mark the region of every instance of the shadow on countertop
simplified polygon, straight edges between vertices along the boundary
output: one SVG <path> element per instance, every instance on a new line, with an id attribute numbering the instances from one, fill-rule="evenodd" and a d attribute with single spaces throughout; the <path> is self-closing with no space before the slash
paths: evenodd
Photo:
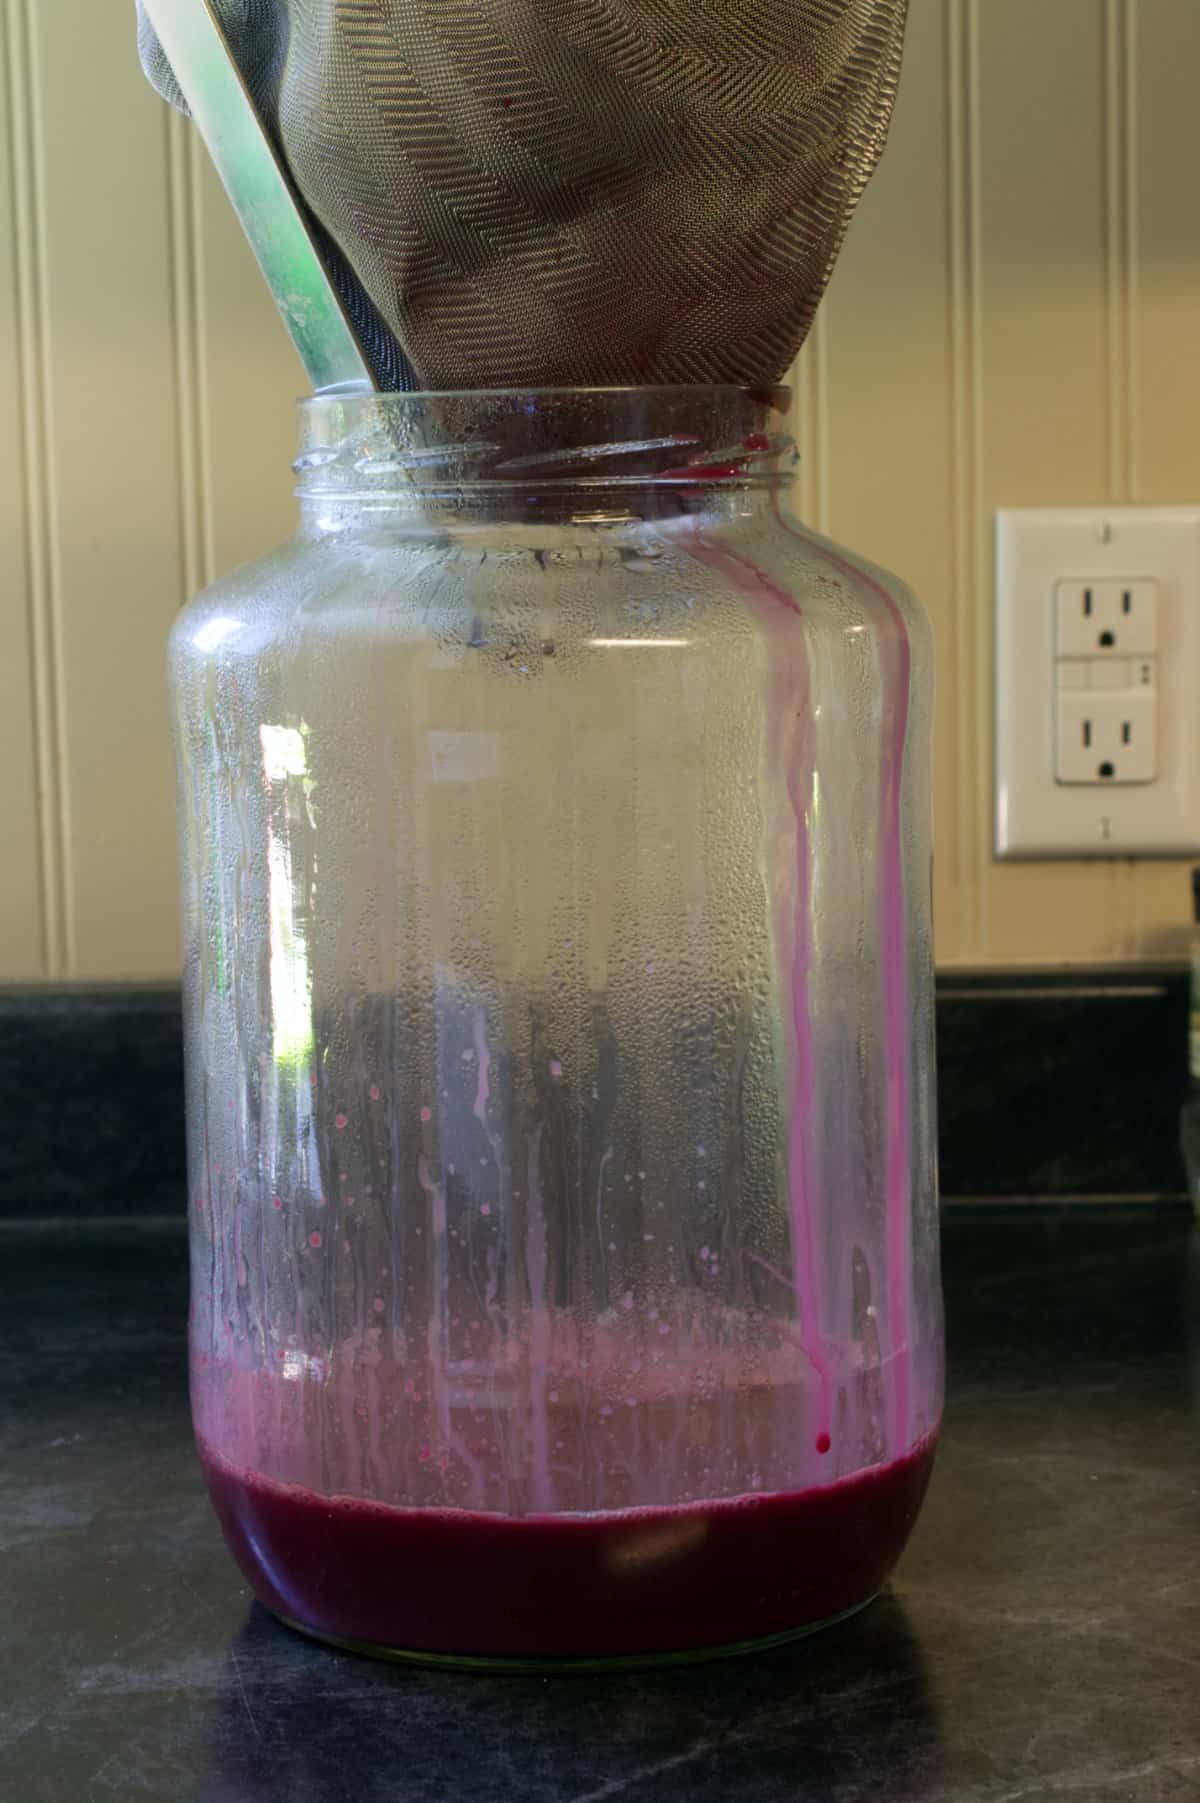
<path id="1" fill-rule="evenodd" d="M 901 1603 L 889 1595 L 841 1628 L 766 1655 L 652 1672 L 539 1678 L 392 1667 L 309 1645 L 255 1606 L 229 1653 L 224 1689 L 212 1713 L 201 1803 L 324 1803 L 352 1795 L 346 1773 L 355 1773 L 355 1794 L 437 1803 L 469 1794 L 478 1803 L 585 1803 L 613 1797 L 711 1800 L 783 1795 L 801 1770 L 806 1796 L 851 1796 L 845 1781 L 855 1770 L 888 1775 L 888 1797 L 919 1794 L 936 1780 L 939 1756 L 937 1723 L 918 1644 Z"/>

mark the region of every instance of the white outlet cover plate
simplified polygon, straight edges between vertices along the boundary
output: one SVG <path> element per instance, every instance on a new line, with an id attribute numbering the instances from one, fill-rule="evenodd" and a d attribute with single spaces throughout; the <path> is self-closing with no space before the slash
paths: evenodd
<path id="1" fill-rule="evenodd" d="M 1130 855 L 1190 856 L 1200 853 L 1200 506 L 1000 510 L 996 517 L 995 851 L 1002 859 Z M 1058 783 L 1055 778 L 1056 636 L 1055 585 L 1081 576 L 1099 579 L 1152 578 L 1158 583 L 1158 776 L 1153 782 L 1118 786 Z"/>

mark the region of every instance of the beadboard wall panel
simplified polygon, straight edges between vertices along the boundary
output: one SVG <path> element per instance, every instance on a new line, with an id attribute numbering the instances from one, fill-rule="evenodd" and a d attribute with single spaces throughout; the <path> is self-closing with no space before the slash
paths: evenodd
<path id="1" fill-rule="evenodd" d="M 1191 193 L 1200 159 L 1200 6 L 1177 0 L 912 0 L 905 69 L 889 148 L 851 229 L 825 304 L 794 372 L 802 516 L 907 577 L 934 619 L 939 661 L 935 763 L 937 937 L 942 965 L 1098 963 L 1177 957 L 1184 943 L 1189 891 L 1183 863 L 1109 861 L 997 865 L 992 856 L 992 513 L 1004 505 L 1200 501 L 1200 230 Z M 185 594 L 287 534 L 298 365 L 192 127 L 160 105 L 138 71 L 128 7 L 103 0 L 0 0 L 0 46 L 8 119 L 0 141 L 0 375 L 11 401 L 0 427 L 0 543 L 4 560 L 0 824 L 8 854 L 0 899 L 0 980 L 170 977 L 178 968 L 170 757 L 163 678 L 166 629 Z"/>

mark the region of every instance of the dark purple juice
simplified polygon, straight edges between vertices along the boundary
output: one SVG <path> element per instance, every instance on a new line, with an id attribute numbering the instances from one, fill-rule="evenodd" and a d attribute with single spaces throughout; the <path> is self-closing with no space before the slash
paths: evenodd
<path id="1" fill-rule="evenodd" d="M 234 1468 L 201 1441 L 201 1454 L 212 1499 L 231 1551 L 258 1596 L 271 1610 L 312 1631 L 394 1650 L 498 1658 L 573 1658 L 665 1654 L 761 1639 L 816 1624 L 865 1602 L 881 1587 L 906 1543 L 926 1489 L 936 1443 L 931 1434 L 902 1458 L 821 1487 L 681 1505 L 584 1514 L 514 1516 L 480 1511 L 399 1507 L 345 1497 L 330 1497 Z"/>

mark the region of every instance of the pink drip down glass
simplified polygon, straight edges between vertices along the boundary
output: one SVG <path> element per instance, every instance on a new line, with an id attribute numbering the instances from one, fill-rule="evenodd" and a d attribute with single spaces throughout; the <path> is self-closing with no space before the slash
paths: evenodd
<path id="1" fill-rule="evenodd" d="M 786 391 L 683 387 L 322 398 L 302 404 L 298 531 L 286 545 L 200 595 L 175 624 L 171 648 L 185 942 L 194 1423 L 211 1496 L 233 1554 L 263 1604 L 307 1634 L 374 1652 L 467 1664 L 637 1663 L 743 1649 L 810 1631 L 864 1605 L 885 1582 L 914 1524 L 935 1452 L 943 1370 L 935 1179 L 929 870 L 931 651 L 925 617 L 899 582 L 793 520 Z"/>

